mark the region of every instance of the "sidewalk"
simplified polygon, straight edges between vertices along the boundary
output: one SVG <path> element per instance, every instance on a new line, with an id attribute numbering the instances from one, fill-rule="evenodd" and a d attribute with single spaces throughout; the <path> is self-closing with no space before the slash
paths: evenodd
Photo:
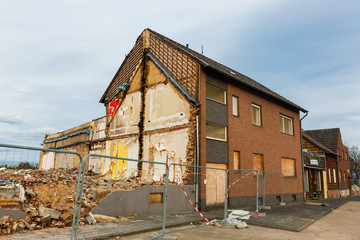
<path id="1" fill-rule="evenodd" d="M 283 206 L 274 206 L 269 210 L 261 210 L 261 212 L 266 213 L 266 217 L 252 218 L 246 222 L 250 224 L 293 231 L 300 231 L 310 225 L 314 222 L 338 207 L 349 201 L 360 201 L 360 196 L 321 200 L 312 202 L 313 203 L 323 203 L 327 206 L 311 205 L 304 203 L 290 204 Z M 151 231 L 155 231 L 162 228 L 162 216 L 153 216 L 155 217 L 139 218 L 127 221 L 120 221 L 113 223 L 90 225 L 84 226 L 79 228 L 78 239 L 90 240 L 91 239 L 106 239 L 111 237 L 128 235 Z M 31 240 L 46 239 L 53 239 L 64 240 L 70 238 L 70 228 L 62 229 L 48 229 L 30 232 L 3 237 L 0 237 L 0 239 L 27 239 Z M 201 217 L 195 213 L 172 214 L 167 217 L 167 227 L 174 227 L 188 224 L 193 222 L 204 221 Z M 214 211 L 203 214 L 210 219 L 223 219 L 223 211 Z"/>

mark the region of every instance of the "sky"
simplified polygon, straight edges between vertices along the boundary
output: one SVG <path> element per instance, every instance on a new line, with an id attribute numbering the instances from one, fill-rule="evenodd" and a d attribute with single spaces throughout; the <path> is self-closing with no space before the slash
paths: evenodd
<path id="1" fill-rule="evenodd" d="M 341 128 L 343 142 L 349 146 L 360 144 L 360 0 L 332 1 L 326 0 L 308 1 L 278 0 L 190 1 L 186 0 L 178 1 L 128 1 L 110 0 L 104 1 L 82 0 L 0 0 L 0 143 L 6 143 L 31 146 L 40 146 L 46 134 L 56 133 L 106 115 L 105 108 L 99 101 L 120 65 L 135 43 L 136 39 L 145 28 L 150 28 L 199 52 L 202 45 L 205 55 L 241 73 L 250 77 L 309 111 L 308 115 L 302 122 L 303 129 Z"/>

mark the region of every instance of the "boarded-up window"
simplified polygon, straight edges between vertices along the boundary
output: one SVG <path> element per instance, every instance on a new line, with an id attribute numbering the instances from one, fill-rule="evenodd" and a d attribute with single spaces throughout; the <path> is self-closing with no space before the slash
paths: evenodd
<path id="1" fill-rule="evenodd" d="M 226 91 L 218 88 L 208 84 L 206 86 L 206 98 L 207 98 L 220 103 L 226 104 Z"/>
<path id="2" fill-rule="evenodd" d="M 281 160 L 282 172 L 284 177 L 295 177 L 295 159 L 286 158 L 282 158 Z"/>
<path id="3" fill-rule="evenodd" d="M 211 139 L 220 140 L 226 141 L 227 138 L 226 133 L 226 128 L 227 127 L 214 124 L 206 123 L 206 137 Z"/>
<path id="4" fill-rule="evenodd" d="M 280 130 L 283 134 L 284 133 L 288 134 L 293 135 L 293 119 L 291 118 L 280 114 Z"/>
<path id="5" fill-rule="evenodd" d="M 252 124 L 254 125 L 261 126 L 261 106 L 254 104 L 252 104 Z"/>
<path id="6" fill-rule="evenodd" d="M 234 151 L 233 153 L 234 165 L 234 169 L 240 169 L 240 152 L 238 151 Z"/>
<path id="7" fill-rule="evenodd" d="M 236 96 L 232 96 L 232 111 L 234 116 L 238 116 L 239 115 L 238 112 L 238 97 Z"/>
<path id="8" fill-rule="evenodd" d="M 253 154 L 253 169 L 255 170 L 257 170 L 262 171 L 258 173 L 261 175 L 262 175 L 264 170 L 263 155 L 261 154 Z"/>
<path id="9" fill-rule="evenodd" d="M 334 181 L 335 184 L 337 182 L 336 175 L 336 171 L 337 170 L 333 169 Z"/>

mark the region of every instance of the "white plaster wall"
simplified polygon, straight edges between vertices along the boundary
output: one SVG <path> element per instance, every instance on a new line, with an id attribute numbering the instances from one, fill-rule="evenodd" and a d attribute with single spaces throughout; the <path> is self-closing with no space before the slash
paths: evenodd
<path id="1" fill-rule="evenodd" d="M 74 162 L 74 156 L 76 156 L 72 154 L 60 153 L 56 153 L 56 157 L 55 166 L 56 169 L 61 168 L 73 168 Z M 68 151 L 72 151 L 74 150 L 70 150 Z"/>
<path id="2" fill-rule="evenodd" d="M 136 92 L 125 95 L 125 98 L 116 114 L 114 115 L 114 119 L 110 125 L 110 129 L 109 133 L 111 137 L 119 136 L 127 134 L 136 133 L 138 132 L 138 125 L 140 118 L 140 110 L 141 96 L 140 92 Z"/>
<path id="3" fill-rule="evenodd" d="M 172 85 L 168 83 L 169 84 L 159 84 L 153 87 L 147 91 L 145 99 L 145 130 L 150 130 L 173 127 L 189 123 L 190 109 L 190 105 L 184 98 L 180 97 L 180 95 Z"/>
<path id="4" fill-rule="evenodd" d="M 105 138 L 106 134 L 105 136 L 106 119 L 106 118 L 107 117 L 104 117 L 100 119 L 94 121 L 94 127 L 92 136 L 92 140 L 96 141 L 97 140 Z"/>
<path id="5" fill-rule="evenodd" d="M 53 152 L 45 152 L 43 156 L 42 166 L 42 170 L 48 170 L 52 168 L 54 168 L 54 163 L 55 153 Z"/>
<path id="6" fill-rule="evenodd" d="M 166 163 L 170 164 L 173 163 L 186 164 L 186 149 L 188 141 L 188 128 L 180 130 L 177 130 L 169 132 L 150 135 L 146 135 L 144 139 L 144 160 Z M 143 178 L 148 180 L 163 181 L 166 173 L 166 167 L 159 164 L 155 164 L 143 163 Z M 185 167 L 177 166 L 172 166 L 169 170 L 169 181 L 182 182 L 181 177 L 185 171 Z"/>

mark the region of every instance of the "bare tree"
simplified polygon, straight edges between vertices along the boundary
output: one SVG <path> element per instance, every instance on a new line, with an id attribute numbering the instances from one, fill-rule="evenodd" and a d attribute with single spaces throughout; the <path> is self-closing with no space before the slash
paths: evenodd
<path id="1" fill-rule="evenodd" d="M 356 172 L 359 173 L 360 171 L 360 147 L 358 146 L 353 146 L 355 145 L 351 146 L 349 150 L 350 166 L 352 172 Z"/>

